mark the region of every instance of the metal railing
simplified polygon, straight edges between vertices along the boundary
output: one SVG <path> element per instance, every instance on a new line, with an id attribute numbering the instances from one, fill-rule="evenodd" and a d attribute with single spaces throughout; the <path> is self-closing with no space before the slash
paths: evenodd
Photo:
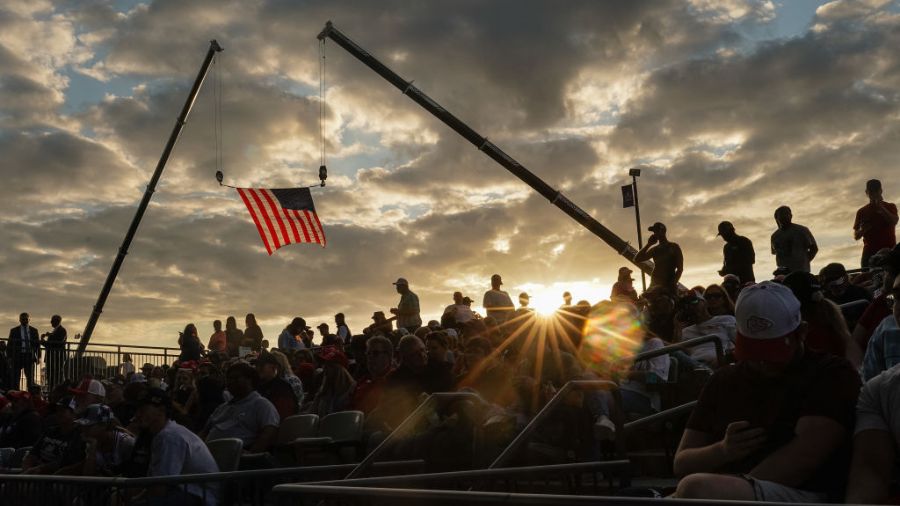
<path id="1" fill-rule="evenodd" d="M 300 505 L 317 504 L 321 501 L 327 499 L 329 504 L 427 504 L 431 506 L 447 505 L 454 506 L 471 504 L 545 506 L 656 506 L 661 503 L 659 498 L 602 496 L 602 495 L 583 496 L 552 494 L 531 494 L 501 492 L 409 489 L 306 484 L 277 485 L 273 491 L 280 504 Z M 713 504 L 727 504 L 731 506 L 758 506 L 759 502 L 689 499 L 667 499 L 667 504 L 675 504 L 681 506 L 709 506 Z M 768 506 L 826 506 L 825 504 L 807 503 L 788 503 L 768 502 Z"/>
<path id="2" fill-rule="evenodd" d="M 159 477 L 137 478 L 7 474 L 0 474 L 0 489 L 4 499 L 3 503 L 29 505 L 62 503 L 91 505 L 96 504 L 147 504 L 145 494 L 154 493 L 162 505 L 169 499 L 173 501 L 180 495 L 186 493 L 198 496 L 204 504 L 260 505 L 271 504 L 271 493 L 274 486 L 285 483 L 306 482 L 325 479 L 339 479 L 356 465 L 353 464 L 298 467 Z M 422 468 L 424 462 L 420 460 L 383 462 L 374 465 L 375 470 L 385 473 L 407 473 Z"/>
<path id="3" fill-rule="evenodd" d="M 397 427 L 353 469 L 346 475 L 346 479 L 356 478 L 360 477 L 375 463 L 376 459 L 387 451 L 401 438 L 411 434 L 413 430 L 425 417 L 433 412 L 438 404 L 462 400 L 472 400 L 482 404 L 483 401 L 477 394 L 470 392 L 442 392 L 431 394 Z"/>
<path id="4" fill-rule="evenodd" d="M 614 489 L 614 478 L 631 472 L 631 462 L 627 460 L 616 460 L 517 467 L 509 468 L 484 469 L 408 475 L 399 475 L 317 482 L 312 483 L 318 485 L 366 486 L 414 488 L 463 489 L 519 491 L 529 489 L 538 489 L 544 491 L 560 489 L 572 494 L 578 494 L 584 485 L 588 485 L 595 494 L 599 492 L 601 482 L 607 480 L 606 488 L 609 492 Z M 585 475 L 591 479 L 585 480 Z"/>
<path id="5" fill-rule="evenodd" d="M 78 342 L 66 342 L 62 349 L 47 348 L 43 345 L 40 359 L 32 367 L 35 382 L 50 389 L 64 380 L 79 381 L 86 373 L 98 378 L 109 378 L 120 372 L 124 354 L 129 354 L 138 373 L 142 365 L 148 363 L 154 366 L 170 364 L 181 354 L 178 348 L 138 345 L 90 343 L 81 357 L 77 356 Z M 12 378 L 12 385 L 22 389 L 26 388 L 24 374 L 19 378 Z M 5 337 L 1 341 L 8 341 Z"/>
<path id="6" fill-rule="evenodd" d="M 528 441 L 540 425 L 545 422 L 558 406 L 565 400 L 568 395 L 574 391 L 596 390 L 607 389 L 611 391 L 615 404 L 621 406 L 621 398 L 617 384 L 611 381 L 599 380 L 574 380 L 566 383 L 544 406 L 515 438 L 490 465 L 489 469 L 497 468 L 507 463 Z M 620 433 L 623 426 L 621 410 L 612 409 L 611 418 L 616 428 L 616 432 Z M 617 451 L 620 457 L 625 456 L 624 441 L 617 437 L 616 441 Z"/>
<path id="7" fill-rule="evenodd" d="M 707 335 L 694 338 L 665 346 L 655 350 L 639 353 L 630 357 L 623 358 L 619 362 L 623 363 L 628 362 L 635 362 L 647 360 L 664 355 L 668 355 L 678 351 L 687 351 L 692 348 L 711 342 L 714 344 L 718 364 L 720 367 L 726 365 L 724 350 L 719 336 L 713 335 Z"/>
<path id="8" fill-rule="evenodd" d="M 624 424 L 624 428 L 626 432 L 635 430 L 654 423 L 663 422 L 678 418 L 692 412 L 698 401 L 692 401 L 687 403 L 640 418 Z"/>

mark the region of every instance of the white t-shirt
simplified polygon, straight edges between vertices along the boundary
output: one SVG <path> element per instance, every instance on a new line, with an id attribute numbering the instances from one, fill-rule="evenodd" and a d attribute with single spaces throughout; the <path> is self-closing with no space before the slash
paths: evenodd
<path id="1" fill-rule="evenodd" d="M 714 316 L 706 322 L 689 326 L 682 330 L 682 341 L 708 335 L 716 335 L 720 340 L 724 353 L 728 353 L 733 350 L 736 337 L 736 320 L 734 316 L 728 315 Z M 711 342 L 688 349 L 688 353 L 692 358 L 712 367 L 718 367 L 715 345 Z"/>
<path id="2" fill-rule="evenodd" d="M 194 433 L 170 419 L 164 428 L 153 437 L 151 451 L 151 460 L 147 476 L 174 476 L 192 474 L 217 473 L 219 469 L 213 457 L 205 443 Z M 197 483 L 189 483 L 186 491 L 201 498 L 205 496 L 204 504 L 215 506 L 218 502 L 218 483 L 201 484 Z"/>

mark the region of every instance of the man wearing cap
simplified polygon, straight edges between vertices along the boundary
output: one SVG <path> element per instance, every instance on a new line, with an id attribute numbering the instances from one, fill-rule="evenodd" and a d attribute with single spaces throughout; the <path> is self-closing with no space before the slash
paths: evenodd
<path id="1" fill-rule="evenodd" d="M 840 306 L 848 303 L 862 301 L 870 302 L 873 298 L 867 289 L 851 283 L 845 267 L 839 263 L 830 263 L 821 269 L 818 276 L 825 298 Z M 848 330 L 854 329 L 857 322 L 864 312 L 868 304 L 860 304 L 841 309 L 846 322 Z"/>
<path id="2" fill-rule="evenodd" d="M 638 295 L 633 285 L 634 280 L 631 275 L 633 271 L 627 267 L 619 267 L 617 282 L 613 285 L 610 298 L 617 301 L 627 301 L 633 304 L 636 304 L 638 299 Z"/>
<path id="3" fill-rule="evenodd" d="M 126 463 L 130 458 L 135 445 L 135 437 L 120 426 L 110 407 L 104 404 L 92 404 L 75 423 L 81 427 L 82 438 L 85 442 L 85 458 L 81 467 L 81 475 L 90 476 L 115 476 L 119 474 Z"/>
<path id="4" fill-rule="evenodd" d="M 226 372 L 226 386 L 233 399 L 221 405 L 211 414 L 201 435 L 207 440 L 235 437 L 242 440 L 244 451 L 252 453 L 267 452 L 274 442 L 280 422 L 278 411 L 272 403 L 260 395 L 256 388 L 259 383 L 259 374 L 254 367 L 246 363 L 239 362 L 230 366 Z"/>
<path id="5" fill-rule="evenodd" d="M 89 405 L 101 403 L 105 402 L 106 391 L 104 386 L 100 381 L 93 379 L 89 376 L 85 376 L 80 385 L 76 388 L 69 388 L 69 393 L 74 394 L 75 408 L 75 414 L 81 416 L 84 411 Z"/>
<path id="6" fill-rule="evenodd" d="M 64 397 L 53 406 L 54 410 L 50 416 L 51 422 L 22 462 L 23 474 L 54 474 L 59 470 L 76 464 L 84 460 L 85 446 L 75 422 L 72 397 Z"/>
<path id="7" fill-rule="evenodd" d="M 714 335 L 718 338 L 724 354 L 732 354 L 736 337 L 736 324 L 735 317 L 730 315 L 720 315 L 714 316 L 709 313 L 706 300 L 701 294 L 692 291 L 678 299 L 677 318 L 680 323 L 689 325 L 682 329 L 681 337 L 682 341 L 705 336 Z M 690 348 L 686 350 L 690 357 L 714 369 L 725 364 L 720 362 L 713 341 Z"/>
<path id="8" fill-rule="evenodd" d="M 401 294 L 400 302 L 396 308 L 391 308 L 390 312 L 397 316 L 397 324 L 398 328 L 405 328 L 411 333 L 423 325 L 420 315 L 420 309 L 418 296 L 409 289 L 409 285 L 406 279 L 401 277 L 394 283 L 397 293 Z"/>
<path id="9" fill-rule="evenodd" d="M 393 332 L 392 320 L 396 319 L 396 316 L 390 320 L 387 319 L 383 311 L 374 311 L 372 317 L 373 323 L 364 330 L 364 334 L 371 335 L 379 335 L 388 336 Z"/>
<path id="10" fill-rule="evenodd" d="M 736 275 L 739 279 L 741 283 L 751 283 L 755 282 L 755 277 L 753 271 L 753 265 L 755 262 L 755 252 L 753 246 L 752 241 L 746 237 L 737 234 L 732 223 L 728 221 L 722 221 L 718 226 L 718 236 L 721 236 L 725 242 L 723 249 L 723 254 L 724 260 L 722 269 L 718 272 L 721 277 L 730 274 Z"/>
<path id="11" fill-rule="evenodd" d="M 138 401 L 139 407 L 136 415 L 137 425 L 153 435 L 150 465 L 147 476 L 154 477 L 212 473 L 220 472 L 216 462 L 203 440 L 186 428 L 171 420 L 171 404 L 168 395 L 160 389 L 147 390 Z M 185 485 L 159 486 L 148 489 L 145 493 L 149 503 L 171 506 L 194 504 L 214 505 L 218 503 L 218 485 L 214 483 L 201 483 L 193 482 Z"/>
<path id="12" fill-rule="evenodd" d="M 483 306 L 486 312 L 486 316 L 494 317 L 495 320 L 499 325 L 507 321 L 515 308 L 508 293 L 499 289 L 503 283 L 500 274 L 493 274 L 491 277 L 491 289 L 485 292 L 483 299 Z"/>
<path id="13" fill-rule="evenodd" d="M 7 351 L 11 366 L 10 372 L 11 376 L 9 386 L 16 389 L 19 385 L 22 371 L 24 370 L 28 389 L 36 384 L 34 380 L 34 369 L 40 358 L 40 347 L 37 329 L 29 325 L 30 318 L 29 314 L 24 312 L 19 315 L 20 326 L 10 328 Z"/>
<path id="14" fill-rule="evenodd" d="M 0 425 L 0 448 L 9 447 L 16 449 L 33 445 L 39 438 L 41 431 L 41 419 L 35 410 L 29 393 L 24 391 L 11 390 L 6 392 L 6 397 L 11 404 L 10 418 Z"/>
<path id="15" fill-rule="evenodd" d="M 268 352 L 263 352 L 258 357 L 255 364 L 260 378 L 259 384 L 256 389 L 260 394 L 274 405 L 281 420 L 298 413 L 299 401 L 290 384 L 279 375 L 279 364 L 274 355 Z"/>
<path id="16" fill-rule="evenodd" d="M 770 242 L 772 254 L 776 256 L 776 263 L 779 268 L 785 268 L 790 272 L 800 271 L 805 272 L 810 272 L 810 263 L 815 257 L 818 251 L 818 246 L 810 230 L 806 227 L 792 222 L 792 210 L 787 206 L 782 206 L 775 210 L 774 216 L 778 229 L 772 234 Z"/>
<path id="17" fill-rule="evenodd" d="M 803 351 L 807 324 L 801 320 L 800 303 L 789 288 L 769 280 L 743 289 L 736 306 L 737 334 L 735 353 L 737 363 L 717 370 L 706 385 L 689 420 L 674 460 L 674 473 L 683 477 L 674 496 L 681 498 L 787 502 L 828 502 L 842 499 L 847 473 L 850 431 L 853 427 L 854 409 L 860 385 L 858 374 L 845 358 Z"/>
<path id="18" fill-rule="evenodd" d="M 869 258 L 882 248 L 893 248 L 896 244 L 895 228 L 898 222 L 898 212 L 896 204 L 885 202 L 883 198 L 881 181 L 877 179 L 867 180 L 865 192 L 870 202 L 857 211 L 853 227 L 855 240 L 863 239 L 864 244 L 861 263 L 861 268 L 869 268 Z"/>
<path id="19" fill-rule="evenodd" d="M 663 287 L 673 295 L 677 293 L 677 285 L 683 273 L 683 254 L 679 245 L 668 240 L 666 235 L 667 231 L 666 226 L 659 222 L 657 222 L 647 229 L 652 232 L 647 243 L 634 257 L 634 262 L 642 262 L 652 259 L 654 263 L 654 267 L 651 277 L 650 287 Z"/>

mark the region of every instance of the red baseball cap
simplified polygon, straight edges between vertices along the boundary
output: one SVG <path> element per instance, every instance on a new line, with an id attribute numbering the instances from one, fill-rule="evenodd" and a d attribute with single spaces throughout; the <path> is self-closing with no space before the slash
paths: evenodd
<path id="1" fill-rule="evenodd" d="M 31 394 L 25 391 L 11 390 L 6 392 L 6 396 L 9 400 L 13 401 L 20 400 L 31 400 Z"/>
<path id="2" fill-rule="evenodd" d="M 324 362 L 337 363 L 344 367 L 348 367 L 348 360 L 345 354 L 333 346 L 324 346 L 321 350 L 318 356 Z"/>

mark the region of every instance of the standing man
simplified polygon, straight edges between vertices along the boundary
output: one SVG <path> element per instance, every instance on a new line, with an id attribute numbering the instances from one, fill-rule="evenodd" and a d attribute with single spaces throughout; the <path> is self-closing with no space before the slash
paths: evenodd
<path id="1" fill-rule="evenodd" d="M 895 228 L 898 222 L 898 212 L 896 204 L 885 202 L 882 195 L 882 186 L 880 180 L 872 179 L 867 181 L 865 192 L 869 199 L 869 203 L 858 210 L 855 219 L 853 227 L 855 240 L 862 238 L 864 244 L 861 263 L 861 268 L 869 268 L 869 258 L 882 248 L 893 248 L 896 243 Z"/>
<path id="2" fill-rule="evenodd" d="M 422 322 L 420 315 L 420 309 L 418 296 L 409 289 L 408 281 L 401 277 L 394 283 L 397 293 L 402 294 L 398 307 L 389 309 L 391 313 L 397 316 L 397 327 L 407 329 L 411 334 L 421 326 Z"/>
<path id="3" fill-rule="evenodd" d="M 815 257 L 818 251 L 818 247 L 813 236 L 807 227 L 792 223 L 792 212 L 788 206 L 782 206 L 775 210 L 774 216 L 778 229 L 771 235 L 771 253 L 776 256 L 776 263 L 779 268 L 787 268 L 791 272 L 810 272 L 810 263 Z"/>
<path id="4" fill-rule="evenodd" d="M 653 234 L 648 238 L 648 242 L 634 257 L 634 262 L 643 262 L 650 259 L 654 260 L 654 268 L 651 277 L 650 289 L 658 286 L 664 288 L 672 295 L 677 293 L 676 287 L 683 273 L 683 254 L 679 245 L 668 240 L 666 236 L 667 229 L 663 223 L 657 222 L 647 229 Z"/>
<path id="5" fill-rule="evenodd" d="M 21 373 L 24 369 L 28 389 L 35 385 L 34 378 L 34 368 L 40 357 L 40 346 L 37 329 L 29 325 L 30 318 L 28 313 L 21 313 L 19 317 L 20 325 L 11 329 L 9 333 L 8 344 L 8 354 L 11 364 L 10 388 L 16 389 L 19 384 Z"/>
<path id="6" fill-rule="evenodd" d="M 740 236 L 736 234 L 735 229 L 732 223 L 728 221 L 722 221 L 718 226 L 718 235 L 724 239 L 723 253 L 724 261 L 722 269 L 718 272 L 721 277 L 729 274 L 733 274 L 737 276 L 742 284 L 751 283 L 755 283 L 755 277 L 753 271 L 753 265 L 755 262 L 755 253 L 751 240 L 744 236 Z"/>
<path id="7" fill-rule="evenodd" d="M 335 320 L 336 330 L 336 334 L 339 340 L 341 340 L 344 345 L 349 345 L 352 335 L 351 331 L 345 321 L 345 315 L 342 313 L 338 313 L 334 315 Z"/>
<path id="8" fill-rule="evenodd" d="M 483 297 L 483 306 L 486 310 L 487 316 L 494 317 L 498 324 L 504 323 L 508 320 L 515 308 L 508 293 L 499 289 L 502 284 L 502 277 L 498 274 L 491 275 L 491 290 L 486 291 Z"/>
<path id="9" fill-rule="evenodd" d="M 46 366 L 48 377 L 48 385 L 51 389 L 60 383 L 63 377 L 62 370 L 65 357 L 65 350 L 67 335 L 67 331 L 61 324 L 61 316 L 57 315 L 52 315 L 50 322 L 53 331 L 41 335 L 45 340 L 41 342 L 47 350 L 46 361 Z"/>

